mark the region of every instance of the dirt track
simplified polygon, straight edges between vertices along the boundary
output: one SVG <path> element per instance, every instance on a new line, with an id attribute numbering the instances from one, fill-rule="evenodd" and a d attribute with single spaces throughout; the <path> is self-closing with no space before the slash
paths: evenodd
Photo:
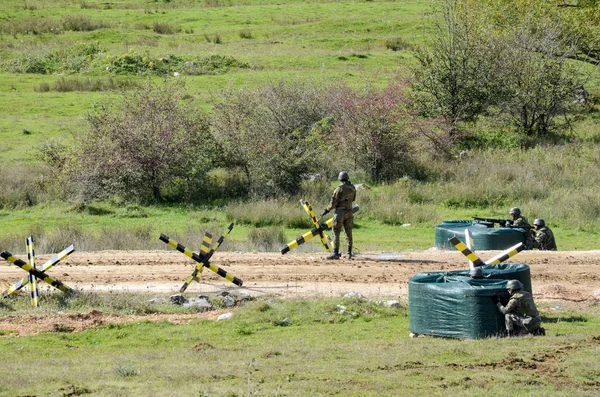
<path id="1" fill-rule="evenodd" d="M 392 254 L 365 253 L 352 260 L 326 261 L 324 253 L 315 254 L 243 253 L 218 252 L 214 256 L 214 263 L 243 280 L 247 292 L 254 296 L 276 294 L 282 297 L 319 297 L 338 296 L 350 292 L 358 292 L 369 298 L 395 298 L 406 299 L 408 280 L 417 272 L 458 270 L 469 268 L 466 259 L 457 251 L 421 251 Z M 137 292 L 158 296 L 175 293 L 194 269 L 194 261 L 176 251 L 106 251 L 102 252 L 76 252 L 47 272 L 71 287 L 88 292 L 120 291 L 125 292 Z M 510 262 L 528 264 L 531 270 L 535 301 L 548 303 L 549 307 L 584 308 L 600 301 L 600 251 L 547 252 L 526 251 L 513 258 Z M 169 321 L 173 323 L 185 323 L 201 317 L 216 318 L 223 310 L 199 314 L 123 316 L 93 310 L 88 313 L 15 316 L 0 317 L 0 330 L 19 335 L 60 330 L 77 331 L 107 323 L 131 321 Z M 208 294 L 237 287 L 205 268 L 200 283 L 193 282 L 185 295 Z M 0 282 L 3 286 L 14 283 L 25 275 L 24 271 L 6 262 L 0 265 Z M 483 261 L 497 253 L 478 251 Z M 37 263 L 42 263 L 50 257 L 39 255 Z M 42 291 L 52 288 L 39 283 Z"/>
<path id="2" fill-rule="evenodd" d="M 407 295 L 407 282 L 416 272 L 457 270 L 468 268 L 466 260 L 458 251 L 416 251 L 393 254 L 365 253 L 352 260 L 326 261 L 324 253 L 311 254 L 245 253 L 217 252 L 211 261 L 241 279 L 252 294 L 272 293 L 287 297 L 300 296 L 336 296 L 355 291 L 367 296 L 402 297 Z M 71 287 L 88 291 L 124 291 L 160 294 L 175 293 L 194 269 L 194 261 L 176 251 L 104 251 L 100 252 L 76 252 L 47 272 Z M 539 300 L 556 300 L 568 302 L 594 302 L 600 299 L 600 251 L 547 252 L 543 251 L 526 251 L 515 256 L 510 262 L 527 263 L 531 268 L 534 297 Z M 187 290 L 190 294 L 215 292 L 232 287 L 237 288 L 206 268 L 199 283 L 194 282 Z M 22 270 L 5 262 L 0 267 L 0 282 L 11 284 L 26 274 Z M 479 255 L 484 260 L 494 255 L 493 251 L 479 251 Z M 39 255 L 38 264 L 48 258 Z"/>

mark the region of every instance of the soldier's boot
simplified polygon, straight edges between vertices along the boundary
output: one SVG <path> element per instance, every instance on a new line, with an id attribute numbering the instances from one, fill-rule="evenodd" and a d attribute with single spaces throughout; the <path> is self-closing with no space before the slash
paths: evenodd
<path id="1" fill-rule="evenodd" d="M 332 260 L 336 260 L 340 259 L 339 249 L 337 248 L 335 248 L 332 254 L 325 259 Z"/>
<path id="2" fill-rule="evenodd" d="M 532 332 L 532 335 L 537 336 L 544 336 L 546 335 L 545 330 L 543 327 L 539 327 L 541 328 L 538 328 Z"/>
<path id="3" fill-rule="evenodd" d="M 347 252 L 347 258 L 351 260 L 352 258 L 353 260 L 352 245 L 348 245 Z"/>

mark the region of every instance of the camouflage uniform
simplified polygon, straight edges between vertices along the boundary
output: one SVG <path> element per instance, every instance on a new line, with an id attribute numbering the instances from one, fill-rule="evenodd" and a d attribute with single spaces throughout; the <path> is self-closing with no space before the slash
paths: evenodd
<path id="1" fill-rule="evenodd" d="M 543 250 L 551 250 L 556 251 L 557 247 L 555 241 L 552 230 L 546 226 L 544 226 L 538 229 L 537 229 L 535 237 L 534 247 Z"/>
<path id="2" fill-rule="evenodd" d="M 519 215 L 516 219 L 514 219 L 509 227 L 516 228 L 521 228 L 525 230 L 525 245 L 527 249 L 531 249 L 535 247 L 534 235 L 531 226 L 527 220 L 524 216 Z"/>
<path id="3" fill-rule="evenodd" d="M 527 333 L 531 333 L 540 328 L 541 323 L 541 319 L 531 294 L 526 291 L 518 290 L 512 292 L 510 299 L 505 307 L 501 303 L 497 303 L 497 307 L 505 316 L 505 323 L 507 332 L 511 335 L 520 334 L 523 330 Z"/>
<path id="4" fill-rule="evenodd" d="M 352 205 L 356 198 L 356 190 L 353 184 L 348 181 L 343 181 L 334 191 L 330 202 L 326 210 L 328 212 L 332 210 L 334 211 L 332 228 L 334 236 L 334 253 L 339 255 L 340 237 L 341 229 L 343 226 L 347 241 L 347 252 L 350 257 L 352 254 L 352 248 L 353 242 L 352 231 L 354 214 L 353 216 Z"/>

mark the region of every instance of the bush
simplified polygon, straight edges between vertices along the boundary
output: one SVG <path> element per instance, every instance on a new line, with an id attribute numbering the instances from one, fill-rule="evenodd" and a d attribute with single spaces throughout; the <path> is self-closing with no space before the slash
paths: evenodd
<path id="1" fill-rule="evenodd" d="M 169 35 L 174 34 L 180 31 L 180 29 L 179 28 L 168 23 L 157 22 L 153 24 L 153 31 L 156 33 L 161 34 L 165 34 Z"/>
<path id="2" fill-rule="evenodd" d="M 20 166 L 0 168 L 0 186 L 4 186 L 0 191 L 0 209 L 16 209 L 30 207 L 50 199 L 48 187 L 52 179 L 51 171 L 48 167 L 36 165 L 25 166 L 21 165 Z"/>
<path id="3" fill-rule="evenodd" d="M 29 34 L 35 35 L 46 34 L 62 34 L 62 24 L 50 18 L 23 18 L 7 22 L 0 23 L 0 32 L 11 35 L 15 35 L 20 34 L 24 35 Z"/>
<path id="4" fill-rule="evenodd" d="M 412 46 L 402 38 L 400 37 L 394 37 L 396 38 L 392 38 L 385 41 L 385 47 L 393 51 L 398 51 L 407 50 L 412 48 Z"/>
<path id="5" fill-rule="evenodd" d="M 323 160 L 323 153 L 327 146 L 325 139 L 328 133 L 327 126 L 329 111 L 322 88 L 310 83 L 294 82 L 268 86 L 260 89 L 225 90 L 214 102 L 213 120 L 212 129 L 214 134 L 223 148 L 229 167 L 237 167 L 244 172 L 251 194 L 266 197 L 295 194 L 299 192 L 302 173 L 322 173 L 326 161 L 315 161 L 316 157 Z"/>
<path id="6" fill-rule="evenodd" d="M 239 32 L 239 34 L 240 38 L 245 39 L 252 39 L 253 37 L 251 31 L 247 29 L 245 29 Z"/>
<path id="7" fill-rule="evenodd" d="M 83 15 L 68 15 L 63 18 L 62 26 L 64 30 L 71 31 L 78 31 L 83 32 L 92 31 L 108 27 L 102 20 L 95 21 L 88 17 Z"/>
<path id="8" fill-rule="evenodd" d="M 80 72 L 87 68 L 94 60 L 97 55 L 103 50 L 99 43 L 91 41 L 92 42 L 80 42 L 66 48 L 50 49 L 41 48 L 29 50 L 25 49 L 20 57 L 3 63 L 2 67 L 9 72 L 20 73 L 42 74 L 65 73 L 73 73 Z"/>
<path id="9" fill-rule="evenodd" d="M 249 240 L 254 248 L 259 251 L 278 251 L 281 246 L 285 243 L 285 233 L 282 227 L 266 227 L 260 228 L 251 229 L 248 233 Z"/>
<path id="10" fill-rule="evenodd" d="M 120 195 L 128 201 L 152 202 L 162 201 L 166 192 L 171 199 L 185 200 L 191 193 L 187 187 L 201 184 L 217 152 L 216 148 L 210 146 L 213 141 L 210 137 L 206 118 L 194 104 L 183 100 L 186 89 L 181 80 L 154 84 L 150 80 L 139 90 L 124 93 L 123 97 L 98 107 L 88 115 L 91 131 L 79 137 L 77 148 L 70 157 L 65 171 L 69 181 L 74 181 L 73 192 L 85 203 L 96 198 L 107 198 L 113 195 Z"/>

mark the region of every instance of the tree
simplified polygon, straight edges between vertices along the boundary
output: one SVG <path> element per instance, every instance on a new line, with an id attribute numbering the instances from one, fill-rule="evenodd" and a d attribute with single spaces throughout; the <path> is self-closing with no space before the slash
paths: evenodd
<path id="1" fill-rule="evenodd" d="M 321 170 L 324 157 L 322 152 L 325 132 L 322 127 L 330 112 L 324 99 L 323 89 L 311 83 L 298 81 L 289 83 L 284 82 L 255 89 L 226 89 L 213 102 L 213 121 L 212 132 L 225 152 L 224 165 L 231 167 L 238 167 L 245 173 L 252 193 L 261 196 L 274 196 L 282 194 L 293 194 L 299 190 L 302 174 Z"/>
<path id="2" fill-rule="evenodd" d="M 370 88 L 363 92 L 351 89 L 343 85 L 333 86 L 329 91 L 329 99 L 333 108 L 335 121 L 332 130 L 332 138 L 335 142 L 335 146 L 341 150 L 339 157 L 344 157 L 353 161 L 356 167 L 364 170 L 375 180 L 390 180 L 407 175 L 412 175 L 416 172 L 413 157 L 413 148 L 411 143 L 415 138 L 409 128 L 408 122 L 411 117 L 407 109 L 409 100 L 405 93 L 406 86 L 394 83 L 383 90 L 378 90 Z"/>
<path id="3" fill-rule="evenodd" d="M 119 194 L 132 201 L 159 201 L 163 199 L 163 192 L 171 191 L 181 185 L 178 181 L 184 181 L 183 185 L 199 180 L 209 168 L 214 151 L 207 120 L 192 102 L 184 100 L 185 88 L 181 81 L 167 81 L 162 84 L 147 83 L 142 89 L 123 93 L 122 99 L 95 106 L 88 116 L 91 130 L 78 137 L 78 145 L 67 169 L 84 201 Z"/>
<path id="4" fill-rule="evenodd" d="M 442 116 L 454 127 L 455 134 L 459 123 L 475 121 L 495 99 L 494 92 L 498 83 L 493 79 L 495 62 L 498 55 L 495 49 L 493 40 L 486 36 L 487 32 L 477 23 L 479 16 L 474 9 L 467 7 L 459 0 L 443 0 L 437 14 L 440 18 L 435 25 L 435 33 L 429 47 L 422 47 L 415 52 L 420 67 L 415 70 L 416 78 L 415 90 L 422 93 L 423 111 L 427 116 Z"/>
<path id="5" fill-rule="evenodd" d="M 532 29 L 530 21 L 518 29 L 507 34 L 504 38 L 503 58 L 498 69 L 498 80 L 503 81 L 503 92 L 498 104 L 501 112 L 507 115 L 522 132 L 529 136 L 545 136 L 550 134 L 555 126 L 557 116 L 566 116 L 574 111 L 578 105 L 574 101 L 576 91 L 583 83 L 579 73 L 568 61 L 573 52 L 564 52 L 567 48 L 560 38 L 558 31 L 551 26 L 547 25 Z M 537 33 L 531 34 L 532 30 Z"/>

